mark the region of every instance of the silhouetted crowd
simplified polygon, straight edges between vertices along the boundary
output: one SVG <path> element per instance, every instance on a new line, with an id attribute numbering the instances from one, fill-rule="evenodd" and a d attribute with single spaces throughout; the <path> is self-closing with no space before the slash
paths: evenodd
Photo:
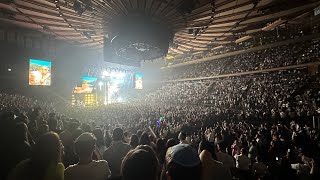
<path id="1" fill-rule="evenodd" d="M 196 81 L 169 83 L 139 99 L 122 104 L 94 107 L 69 107 L 62 111 L 56 111 L 53 103 L 39 101 L 16 94 L 0 93 L 0 129 L 2 146 L 1 151 L 2 157 L 1 179 L 57 179 L 122 179 L 126 180 L 143 179 L 191 180 L 204 179 L 307 179 L 317 178 L 318 172 L 320 140 L 319 132 L 320 78 L 318 74 L 312 76 L 308 75 L 306 69 L 297 69 L 279 72 Z"/>

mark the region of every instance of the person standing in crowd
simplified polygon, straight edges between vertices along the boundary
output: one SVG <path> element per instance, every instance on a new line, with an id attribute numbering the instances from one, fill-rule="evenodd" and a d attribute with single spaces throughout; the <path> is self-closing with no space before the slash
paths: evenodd
<path id="1" fill-rule="evenodd" d="M 236 166 L 238 169 L 247 171 L 250 170 L 251 161 L 249 157 L 247 156 L 247 152 L 243 147 L 240 151 L 240 154 L 239 155 L 235 155 L 236 162 Z"/>
<path id="2" fill-rule="evenodd" d="M 141 136 L 139 141 L 140 143 L 140 145 L 149 145 L 150 147 L 151 143 L 149 136 L 145 131 Z"/>
<path id="3" fill-rule="evenodd" d="M 8 180 L 37 180 L 35 179 L 44 180 L 64 180 L 64 166 L 61 162 L 61 157 L 63 152 L 63 148 L 59 138 L 58 134 L 50 132 L 41 136 L 38 140 L 34 146 L 32 150 L 32 154 L 31 158 L 23 161 L 19 163 L 13 171 L 8 175 Z"/>
<path id="4" fill-rule="evenodd" d="M 123 159 L 121 168 L 122 180 L 158 180 L 159 168 L 159 163 L 157 158 L 154 152 L 150 146 L 145 145 L 141 145 L 128 152 L 128 153 Z"/>
<path id="5" fill-rule="evenodd" d="M 19 163 L 23 160 L 30 158 L 32 154 L 32 150 L 28 140 L 27 133 L 28 129 L 26 124 L 20 122 L 18 123 L 17 123 L 14 129 L 14 133 L 15 135 L 13 137 L 11 146 L 9 146 L 10 150 L 6 155 L 12 158 L 8 162 L 7 164 L 10 169 L 8 169 L 8 173 L 13 168 Z"/>
<path id="6" fill-rule="evenodd" d="M 166 179 L 169 180 L 201 180 L 202 178 L 202 167 L 201 162 L 199 156 L 197 152 L 191 145 L 185 144 L 179 144 L 169 148 L 166 153 Z"/>
<path id="7" fill-rule="evenodd" d="M 84 133 L 78 137 L 75 141 L 74 145 L 76 154 L 77 154 L 79 158 L 79 162 L 77 164 L 69 166 L 65 171 L 65 180 L 104 180 L 108 178 L 111 174 L 109 167 L 108 162 L 104 160 L 97 160 L 99 161 L 92 160 L 93 151 L 94 151 L 96 144 L 96 139 L 94 135 L 90 133 Z"/>
<path id="8" fill-rule="evenodd" d="M 186 139 L 187 137 L 186 133 L 182 132 L 180 132 L 178 136 L 178 138 L 180 142 L 180 144 L 189 144 L 189 143 Z"/>
<path id="9" fill-rule="evenodd" d="M 106 149 L 103 133 L 103 131 L 101 129 L 97 128 L 92 131 L 92 132 L 96 138 L 97 139 L 96 146 L 97 147 L 95 151 L 95 153 L 97 157 L 97 159 L 103 159 L 103 154 Z"/>
<path id="10" fill-rule="evenodd" d="M 137 135 L 136 134 L 132 134 L 134 135 L 131 135 L 130 141 L 130 145 L 132 149 L 136 148 L 139 144 L 139 139 Z"/>
<path id="11" fill-rule="evenodd" d="M 216 157 L 214 145 L 213 145 L 206 141 L 201 141 L 199 145 L 199 154 L 202 166 L 202 180 L 210 180 L 215 179 L 220 180 L 232 180 L 232 176 L 230 171 L 231 170 L 226 167 L 220 162 L 216 161 Z"/>
<path id="12" fill-rule="evenodd" d="M 121 163 L 123 159 L 129 151 L 130 151 L 131 147 L 130 145 L 123 142 L 123 130 L 120 128 L 115 128 L 113 131 L 113 141 L 110 147 L 104 152 L 103 157 L 109 164 L 110 169 L 111 171 L 112 177 L 115 177 L 120 176 Z"/>
<path id="13" fill-rule="evenodd" d="M 234 159 L 231 155 L 227 154 L 224 148 L 220 148 L 219 144 L 217 145 L 218 151 L 216 153 L 217 161 L 222 162 L 226 167 L 231 168 L 235 168 L 235 163 Z"/>
<path id="14" fill-rule="evenodd" d="M 165 140 L 160 138 L 161 139 L 157 139 L 156 146 L 156 154 L 158 158 L 160 165 L 163 165 L 164 164 L 166 151 Z"/>
<path id="15" fill-rule="evenodd" d="M 251 167 L 253 173 L 258 177 L 262 177 L 263 175 L 267 174 L 268 170 L 267 166 L 260 161 L 260 157 L 258 156 L 256 156 L 255 161 L 252 165 L 252 169 Z"/>

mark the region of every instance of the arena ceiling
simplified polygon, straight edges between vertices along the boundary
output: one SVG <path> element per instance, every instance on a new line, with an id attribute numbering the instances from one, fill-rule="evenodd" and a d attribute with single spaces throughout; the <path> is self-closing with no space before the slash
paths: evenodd
<path id="1" fill-rule="evenodd" d="M 5 22 L 10 23 L 27 28 L 35 29 L 42 32 L 54 35 L 57 39 L 61 39 L 86 47 L 99 49 L 103 47 L 103 39 L 104 35 L 108 34 L 109 23 L 114 17 L 127 14 L 133 10 L 137 10 L 142 11 L 146 14 L 154 16 L 167 23 L 173 30 L 175 34 L 173 42 L 170 46 L 169 51 L 169 56 L 178 56 L 184 54 L 193 54 L 205 51 L 209 49 L 221 47 L 226 44 L 233 43 L 240 38 L 251 36 L 262 31 L 266 27 L 272 25 L 279 25 L 285 22 L 295 24 L 303 23 L 301 19 L 309 18 L 313 16 L 313 9 L 320 5 L 320 0 L 0 0 L 0 22 Z"/>

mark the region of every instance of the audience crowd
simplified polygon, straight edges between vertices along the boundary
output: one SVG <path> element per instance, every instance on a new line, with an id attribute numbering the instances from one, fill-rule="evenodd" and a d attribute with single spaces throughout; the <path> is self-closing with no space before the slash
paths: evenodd
<path id="1" fill-rule="evenodd" d="M 272 31 L 260 32 L 256 34 L 254 34 L 252 38 L 244 42 L 238 43 L 233 43 L 225 45 L 222 45 L 221 48 L 213 48 L 203 53 L 195 55 L 186 54 L 186 55 L 177 56 L 171 64 L 178 64 L 184 62 L 200 59 L 210 57 L 221 54 L 243 50 L 244 50 L 255 47 L 264 45 L 278 42 L 287 40 L 294 39 L 305 36 L 319 33 L 320 27 L 319 29 L 319 25 L 315 25 L 303 30 L 297 31 L 297 29 L 290 29 L 289 27 L 285 26 L 277 28 L 276 29 Z"/>
<path id="2" fill-rule="evenodd" d="M 188 78 L 205 77 L 217 76 L 217 75 L 237 73 L 266 69 L 289 66 L 319 61 L 320 57 L 320 49 L 319 40 L 314 40 L 307 42 L 302 42 L 294 44 L 290 44 L 273 48 L 271 48 L 255 52 L 247 53 L 215 60 L 192 65 L 180 67 L 173 69 L 167 69 L 168 73 L 164 73 L 166 80 L 171 80 Z"/>
<path id="3" fill-rule="evenodd" d="M 0 93 L 0 136 L 2 144 L 1 152 L 3 165 L 0 172 L 0 179 L 16 180 L 20 179 L 31 180 L 80 180 L 84 179 L 99 180 L 113 179 L 134 180 L 174 180 L 249 179 L 318 179 L 320 156 L 320 74 L 311 75 L 303 68 L 282 71 L 204 80 L 165 83 L 158 89 L 130 102 L 92 107 L 58 107 L 50 101 L 40 101 L 17 94 Z M 200 65 L 188 70 L 182 75 L 178 72 L 176 78 L 210 76 L 217 74 L 249 71 L 309 62 L 319 57 L 319 46 L 316 40 L 302 45 L 289 45 L 262 52 L 241 55 L 221 61 Z"/>

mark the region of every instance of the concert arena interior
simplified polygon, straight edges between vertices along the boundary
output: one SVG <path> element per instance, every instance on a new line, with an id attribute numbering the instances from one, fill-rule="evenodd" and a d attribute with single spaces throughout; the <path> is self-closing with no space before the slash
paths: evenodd
<path id="1" fill-rule="evenodd" d="M 303 180 L 320 179 L 320 0 L 0 0 L 0 154 L 1 158 L 0 180 L 286 180 Z"/>

